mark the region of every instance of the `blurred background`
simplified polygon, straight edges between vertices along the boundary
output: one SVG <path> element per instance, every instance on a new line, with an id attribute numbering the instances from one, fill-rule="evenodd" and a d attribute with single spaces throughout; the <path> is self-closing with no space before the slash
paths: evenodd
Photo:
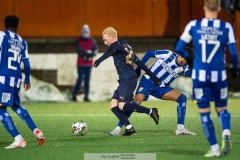
<path id="1" fill-rule="evenodd" d="M 75 84 L 77 76 L 76 61 L 77 61 L 76 44 L 77 38 L 79 37 L 82 25 L 87 23 L 90 27 L 92 36 L 95 38 L 99 47 L 99 53 L 96 59 L 107 49 L 103 44 L 101 36 L 102 30 L 109 26 L 113 26 L 118 32 L 119 39 L 125 39 L 139 55 L 143 55 L 147 51 L 151 49 L 166 49 L 173 50 L 176 42 L 183 31 L 185 26 L 190 20 L 200 18 L 204 16 L 203 7 L 204 0 L 0 0 L 0 30 L 4 30 L 4 20 L 5 16 L 12 14 L 20 17 L 20 25 L 18 29 L 18 34 L 25 38 L 29 45 L 30 60 L 32 69 L 33 83 L 32 91 L 23 94 L 23 99 L 30 100 L 69 100 L 71 95 L 72 89 Z M 116 85 L 117 78 L 111 57 L 98 68 L 93 68 L 91 80 L 90 95 L 90 99 L 96 101 L 105 100 L 111 96 Z M 235 32 L 237 43 L 238 51 L 240 51 L 239 38 L 240 40 L 240 0 L 222 0 L 222 9 L 219 18 L 229 22 L 233 25 Z M 190 97 L 191 93 L 191 79 L 180 78 L 173 85 L 184 92 Z M 232 95 L 236 95 L 240 90 L 240 78 L 234 80 L 229 74 L 229 89 Z M 228 52 L 226 59 L 229 64 L 230 60 Z M 81 97 L 82 90 L 79 94 Z"/>

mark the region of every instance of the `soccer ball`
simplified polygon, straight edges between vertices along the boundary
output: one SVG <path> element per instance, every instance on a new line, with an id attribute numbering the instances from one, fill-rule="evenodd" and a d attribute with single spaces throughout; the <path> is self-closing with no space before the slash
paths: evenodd
<path id="1" fill-rule="evenodd" d="M 88 129 L 86 122 L 79 120 L 81 121 L 74 122 L 72 125 L 72 130 L 73 134 L 79 136 L 83 136 L 87 133 Z"/>

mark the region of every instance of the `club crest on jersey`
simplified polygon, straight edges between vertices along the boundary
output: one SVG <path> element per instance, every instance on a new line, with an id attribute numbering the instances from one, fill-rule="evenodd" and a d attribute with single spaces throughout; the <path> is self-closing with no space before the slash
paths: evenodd
<path id="1" fill-rule="evenodd" d="M 138 91 L 139 92 L 141 92 L 143 89 L 143 87 L 140 87 Z"/>
<path id="2" fill-rule="evenodd" d="M 179 68 L 178 73 L 182 73 L 183 71 L 184 70 L 180 69 Z"/>
<path id="3" fill-rule="evenodd" d="M 2 100 L 1 101 L 5 103 L 9 101 L 11 97 L 11 95 L 12 94 L 3 92 L 2 95 Z"/>

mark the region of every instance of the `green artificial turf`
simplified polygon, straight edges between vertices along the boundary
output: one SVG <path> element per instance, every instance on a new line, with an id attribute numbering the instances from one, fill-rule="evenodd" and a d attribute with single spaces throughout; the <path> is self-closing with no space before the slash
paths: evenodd
<path id="1" fill-rule="evenodd" d="M 7 150 L 3 148 L 12 143 L 13 139 L 6 131 L 2 124 L 0 127 L 0 159 L 15 160 L 80 160 L 84 160 L 84 153 L 152 153 L 156 154 L 157 160 L 196 160 L 207 159 L 202 156 L 209 150 L 209 145 L 203 134 L 199 115 L 196 104 L 188 101 L 185 126 L 188 130 L 196 133 L 196 136 L 176 136 L 175 132 L 177 120 L 176 113 L 176 103 L 169 101 L 160 101 L 154 101 L 144 102 L 142 105 L 150 107 L 157 107 L 159 111 L 160 119 L 159 125 L 155 125 L 154 121 L 146 114 L 134 113 L 130 119 L 131 122 L 135 128 L 137 133 L 127 137 L 117 136 L 119 137 L 111 137 L 107 134 L 119 123 L 117 119 L 109 109 L 109 102 L 98 102 L 86 103 L 80 102 L 76 103 L 70 102 L 30 102 L 21 104 L 29 111 L 38 127 L 43 131 L 47 142 L 42 146 L 38 146 L 35 137 L 28 128 L 10 108 L 8 110 L 12 117 L 19 131 L 27 142 L 27 147 L 20 149 L 15 149 Z M 233 148 L 230 155 L 220 159 L 239 160 L 240 152 L 240 99 L 229 99 L 229 109 L 232 115 L 232 144 Z M 86 122 L 89 130 L 85 136 L 73 136 L 71 129 L 71 124 L 77 120 L 82 120 Z M 212 118 L 214 122 L 219 144 L 221 145 L 221 128 L 213 107 L 212 108 Z M 110 160 L 110 158 L 105 158 L 105 160 Z"/>

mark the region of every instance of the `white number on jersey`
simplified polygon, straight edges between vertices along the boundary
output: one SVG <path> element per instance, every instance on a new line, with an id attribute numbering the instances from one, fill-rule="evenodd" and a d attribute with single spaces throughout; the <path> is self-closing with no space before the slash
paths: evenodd
<path id="1" fill-rule="evenodd" d="M 216 53 L 220 45 L 220 42 L 215 40 L 216 41 L 212 40 L 208 40 L 200 39 L 199 42 L 201 44 L 202 48 L 202 62 L 206 63 L 210 63 L 212 59 Z M 214 47 L 211 52 L 208 58 L 206 55 L 207 55 L 206 52 L 206 45 L 214 45 Z"/>
<path id="2" fill-rule="evenodd" d="M 20 63 L 21 56 L 18 51 L 14 50 L 10 48 L 9 50 L 8 48 L 8 52 L 12 52 L 13 53 L 13 57 L 9 57 L 8 60 L 8 68 L 13 70 L 17 70 L 17 67 L 15 66 L 13 66 L 12 62 L 16 62 Z"/>

